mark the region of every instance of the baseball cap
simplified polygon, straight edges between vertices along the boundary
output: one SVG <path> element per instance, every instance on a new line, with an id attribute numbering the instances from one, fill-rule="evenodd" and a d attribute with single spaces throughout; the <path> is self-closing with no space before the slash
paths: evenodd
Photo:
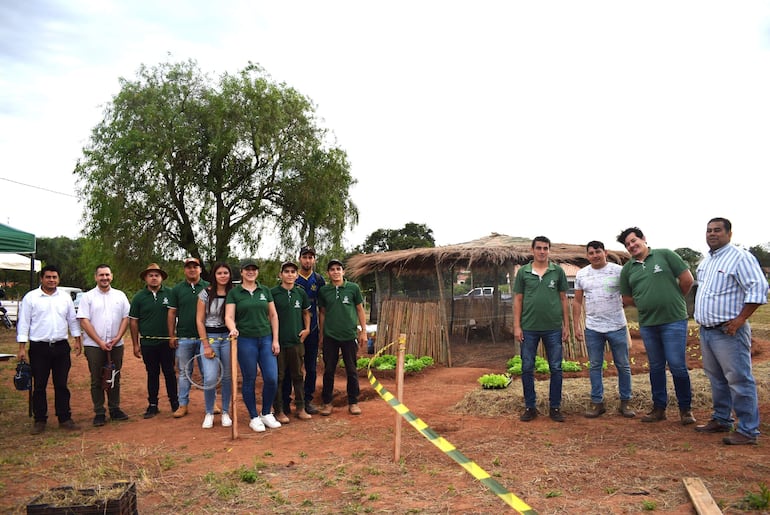
<path id="1" fill-rule="evenodd" d="M 316 257 L 316 253 L 315 250 L 313 246 L 303 246 L 300 251 L 299 255 L 300 257 L 305 254 L 311 254 Z"/>
<path id="2" fill-rule="evenodd" d="M 332 266 L 337 265 L 341 266 L 340 267 L 344 269 L 345 268 L 343 262 L 337 259 L 333 259 L 329 261 L 327 265 L 327 272 Z"/>
<path id="3" fill-rule="evenodd" d="M 195 263 L 196 265 L 200 266 L 200 262 L 198 258 L 192 257 L 188 257 L 184 259 L 184 265 L 186 266 L 191 263 Z"/>
<path id="4" fill-rule="evenodd" d="M 287 261 L 281 264 L 281 271 L 283 272 L 285 268 L 289 267 L 293 267 L 295 270 L 299 270 L 299 268 L 296 263 L 295 263 L 291 261 Z"/>
<path id="5" fill-rule="evenodd" d="M 259 267 L 254 261 L 247 261 L 240 266 L 241 270 L 252 267 L 257 269 L 258 271 Z"/>

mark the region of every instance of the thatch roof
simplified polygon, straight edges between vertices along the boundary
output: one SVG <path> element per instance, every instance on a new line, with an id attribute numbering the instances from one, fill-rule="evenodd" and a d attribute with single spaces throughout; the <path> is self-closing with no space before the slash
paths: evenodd
<path id="1" fill-rule="evenodd" d="M 346 274 L 353 277 L 359 277 L 379 271 L 389 271 L 395 274 L 435 274 L 437 265 L 441 268 L 492 268 L 527 264 L 533 259 L 531 248 L 532 239 L 492 233 L 488 236 L 469 242 L 430 248 L 418 248 L 369 254 L 361 254 L 348 258 L 346 265 Z M 581 267 L 588 264 L 585 254 L 585 244 L 578 245 L 574 244 L 551 243 L 550 259 L 558 263 L 570 263 Z M 628 253 L 608 250 L 608 260 L 621 264 L 629 259 Z"/>

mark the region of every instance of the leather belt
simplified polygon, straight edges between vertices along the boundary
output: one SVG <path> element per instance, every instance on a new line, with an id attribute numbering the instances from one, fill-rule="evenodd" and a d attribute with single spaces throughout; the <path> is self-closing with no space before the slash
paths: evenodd
<path id="1" fill-rule="evenodd" d="M 64 339 L 60 340 L 42 341 L 30 341 L 31 344 L 45 344 L 51 346 L 55 346 L 53 345 L 68 343 L 68 339 Z"/>
<path id="2" fill-rule="evenodd" d="M 726 323 L 727 322 L 724 322 L 715 326 L 706 326 L 702 325 L 700 326 L 702 329 L 709 330 L 721 329 Z"/>

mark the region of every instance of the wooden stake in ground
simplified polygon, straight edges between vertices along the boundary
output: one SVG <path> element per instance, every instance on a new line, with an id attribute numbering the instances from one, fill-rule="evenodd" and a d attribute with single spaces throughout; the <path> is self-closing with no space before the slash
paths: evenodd
<path id="1" fill-rule="evenodd" d="M 406 340 L 406 335 L 402 332 L 399 336 L 399 342 L 397 354 L 396 379 L 396 397 L 400 403 L 403 401 L 404 362 L 405 358 Z M 396 412 L 395 418 L 394 461 L 397 464 L 400 458 L 401 436 L 402 417 L 400 413 Z"/>
<path id="2" fill-rule="evenodd" d="M 231 358 L 229 366 L 231 367 L 231 398 L 230 413 L 232 421 L 231 432 L 232 439 L 238 439 L 238 421 L 236 404 L 237 398 L 237 338 L 231 338 L 230 343 Z"/>

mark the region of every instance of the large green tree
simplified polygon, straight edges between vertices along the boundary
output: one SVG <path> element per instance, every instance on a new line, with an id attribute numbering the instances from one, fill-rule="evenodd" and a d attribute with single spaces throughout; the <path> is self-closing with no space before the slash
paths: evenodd
<path id="1" fill-rule="evenodd" d="M 224 74 L 215 82 L 202 73 L 194 61 L 140 67 L 135 80 L 120 79 L 120 91 L 105 108 L 104 118 L 94 129 L 75 170 L 85 202 L 86 235 L 101 242 L 117 264 L 135 268 L 145 266 L 148 256 L 179 257 L 182 252 L 208 262 L 227 259 L 235 252 L 257 256 L 262 238 L 276 236 L 282 245 L 293 252 L 300 243 L 309 242 L 319 247 L 339 247 L 344 230 L 358 222 L 358 212 L 348 193 L 354 183 L 345 151 L 329 144 L 329 134 L 317 124 L 313 102 L 292 88 L 273 81 L 259 65 L 251 64 L 237 74 Z"/>
<path id="2" fill-rule="evenodd" d="M 401 229 L 379 229 L 370 234 L 360 248 L 361 252 L 367 253 L 380 252 L 416 248 L 435 247 L 435 240 L 433 236 L 433 231 L 424 224 L 420 224 L 409 222 Z"/>

